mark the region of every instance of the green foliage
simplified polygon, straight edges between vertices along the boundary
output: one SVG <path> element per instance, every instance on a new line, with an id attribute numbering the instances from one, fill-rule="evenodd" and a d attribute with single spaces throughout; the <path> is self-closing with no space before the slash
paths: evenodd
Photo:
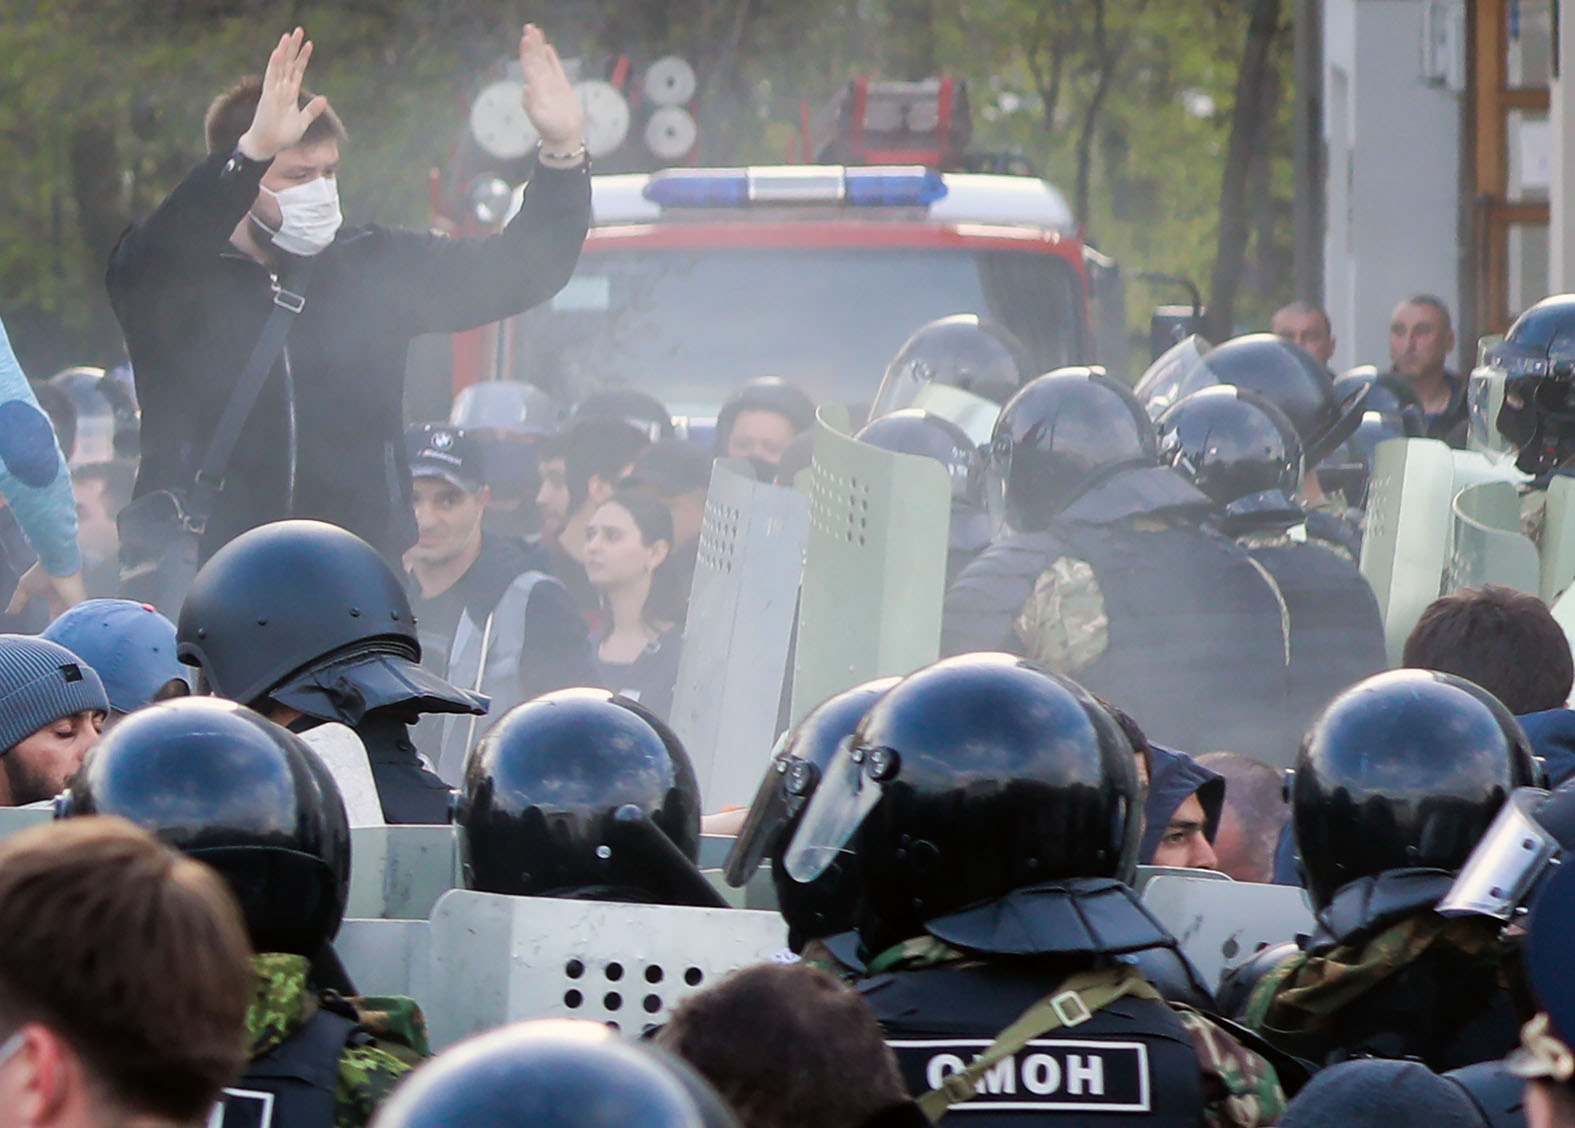
<path id="1" fill-rule="evenodd" d="M 1249 0 L 968 0 L 803 0 L 791 5 L 755 0 L 563 0 L 531 9 L 565 55 L 600 60 L 624 52 L 638 65 L 673 50 L 697 65 L 703 160 L 717 163 L 784 160 L 797 131 L 801 99 L 816 109 L 851 76 L 914 77 L 937 71 L 970 81 L 977 148 L 1018 150 L 1077 203 L 1094 241 L 1129 267 L 1208 279 L 1216 248 L 1221 173 Z M 0 185 L 0 311 L 35 375 L 71 362 L 116 360 L 119 338 L 102 294 L 102 267 L 113 240 L 131 217 L 147 212 L 202 153 L 200 117 L 209 99 L 237 76 L 260 69 L 275 37 L 299 21 L 318 45 L 308 81 L 330 98 L 351 131 L 342 188 L 349 218 L 422 225 L 430 218 L 429 168 L 447 166 L 463 125 L 467 102 L 487 70 L 514 51 L 523 9 L 500 0 L 99 0 L 0 0 L 0 138 L 9 174 Z M 1248 271 L 1237 320 L 1258 325 L 1290 293 L 1290 35 L 1283 29 L 1276 44 L 1276 124 L 1260 142 Z M 1153 303 L 1178 299 L 1134 284 L 1130 300 L 1136 329 Z"/>

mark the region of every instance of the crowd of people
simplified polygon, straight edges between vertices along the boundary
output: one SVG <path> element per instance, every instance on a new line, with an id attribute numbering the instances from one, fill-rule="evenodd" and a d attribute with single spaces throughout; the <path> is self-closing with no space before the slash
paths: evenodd
<path id="1" fill-rule="evenodd" d="M 209 155 L 113 250 L 108 279 L 132 374 L 75 369 L 30 386 L 0 336 L 0 585 L 13 592 L 0 642 L 0 808 L 36 808 L 43 821 L 0 844 L 0 1128 L 602 1125 L 890 1128 L 939 1122 L 1173 1124 L 1575 1124 L 1575 1001 L 1566 936 L 1575 923 L 1574 661 L 1562 625 L 1539 597 L 1496 585 L 1452 591 L 1426 607 L 1391 670 L 1378 602 L 1358 566 L 1374 448 L 1388 438 L 1478 442 L 1484 399 L 1446 364 L 1455 344 L 1447 307 L 1427 294 L 1400 301 L 1390 321 L 1390 365 L 1332 375 L 1333 327 L 1316 305 L 1287 304 L 1263 334 L 1177 341 L 1132 388 L 1094 366 L 1039 372 L 1009 330 L 973 313 L 922 325 L 897 353 L 853 436 L 872 447 L 940 461 L 951 492 L 946 562 L 937 662 L 838 691 L 751 755 L 764 777 L 748 810 L 708 811 L 686 747 L 669 723 L 715 461 L 786 490 L 812 465 L 817 404 L 780 378 L 745 382 L 705 427 L 637 388 L 598 389 L 567 405 L 522 382 L 467 387 L 446 420 L 405 423 L 397 378 L 410 336 L 483 324 L 545 300 L 569 277 L 589 218 L 583 115 L 553 48 L 528 24 L 519 42 L 526 113 L 541 140 L 523 206 L 497 235 L 477 240 L 341 224 L 335 172 L 350 133 L 302 81 L 313 48 L 299 30 L 280 38 L 264 73 L 219 95 L 205 117 Z M 339 731 L 363 753 L 384 823 L 451 826 L 466 888 L 480 894 L 726 910 L 721 885 L 769 884 L 786 948 L 692 993 L 644 1032 L 564 1019 L 513 1023 L 432 1054 L 417 999 L 361 995 L 334 947 L 350 904 L 352 780 L 331 768 L 320 741 Z M 1488 356 L 1502 406 L 1486 424 L 1516 455 L 1530 505 L 1574 457 L 1575 296 L 1536 305 Z M 1301 889 L 1316 918 L 1311 932 L 1235 956 L 1221 981 L 1209 981 L 1142 898 L 1143 866 Z M 699 868 L 702 827 L 732 839 L 720 875 Z"/>

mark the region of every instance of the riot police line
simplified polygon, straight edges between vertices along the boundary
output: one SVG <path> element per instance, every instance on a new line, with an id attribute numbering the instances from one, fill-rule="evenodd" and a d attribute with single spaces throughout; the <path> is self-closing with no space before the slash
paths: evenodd
<path id="1" fill-rule="evenodd" d="M 1418 1058 L 1439 1071 L 1494 1059 L 1511 1049 L 1519 1026 L 1500 969 L 1515 957 L 1501 926 L 1522 912 L 1565 846 L 1526 737 L 1501 703 L 1464 680 L 1414 671 L 1362 676 L 1300 637 L 1299 549 L 1318 538 L 1296 500 L 1309 459 L 1349 439 L 1370 388 L 1340 394 L 1288 352 L 1261 394 L 1196 344 L 1139 386 L 1147 405 L 1094 369 L 1031 379 L 1006 398 L 977 474 L 854 438 L 836 411 L 823 408 L 807 496 L 754 482 L 724 460 L 716 466 L 673 725 L 606 691 L 561 690 L 510 709 L 470 751 L 456 796 L 426 776 L 406 731 L 422 712 L 477 713 L 486 703 L 422 671 L 404 590 L 369 547 L 333 527 L 288 521 L 239 536 L 200 571 L 180 621 L 182 654 L 223 698 L 166 703 L 129 717 L 107 735 L 56 807 L 56 815 L 123 814 L 216 866 L 239 896 L 256 952 L 293 957 L 335 995 L 415 996 L 425 1008 L 433 1049 L 524 1017 L 592 1017 L 631 1033 L 660 1023 L 683 996 L 783 949 L 859 981 L 926 1115 L 966 1102 L 975 1118 L 1065 1113 L 1190 1122 L 1207 1106 L 1230 1123 L 1273 1123 L 1307 1071 L 1357 1053 Z M 1138 750 L 1110 707 L 1052 664 L 979 647 L 940 661 L 953 608 L 946 581 L 979 505 L 997 506 L 1008 530 L 956 571 L 957 584 L 1011 578 L 1001 611 L 1040 595 L 1035 570 L 1071 558 L 1099 581 L 1063 607 L 1102 598 L 1104 625 L 1051 651 L 1116 700 L 1123 685 L 1142 726 L 1197 741 L 1225 732 L 1285 761 L 1286 735 L 1253 725 L 1255 715 L 1307 727 L 1290 799 L 1311 912 L 1296 890 L 1137 870 Z M 1145 606 L 1114 564 L 1149 536 L 1164 566 L 1206 547 L 1237 589 L 1261 583 L 1255 603 L 1213 595 L 1189 605 L 1210 645 L 1218 621 L 1265 630 L 1249 711 L 1230 700 L 1195 702 L 1139 657 L 1154 641 L 1118 618 Z M 1410 439 L 1379 448 L 1369 512 L 1416 518 L 1413 476 L 1430 449 Z M 1388 563 L 1390 586 L 1361 624 L 1369 643 L 1400 621 L 1396 526 L 1368 521 L 1364 573 Z M 701 864 L 700 811 L 749 799 L 745 825 L 710 879 Z M 276 1087 L 279 1114 L 321 1107 L 293 1061 L 275 1058 L 250 1083 Z M 930 379 L 909 401 L 988 414 L 977 384 Z M 1480 394 L 1537 414 L 1540 390 L 1486 367 Z M 1444 548 L 1459 555 L 1487 522 L 1456 493 Z M 790 625 L 797 602 L 791 680 L 784 647 L 748 647 L 763 614 Z M 325 725 L 366 752 L 336 775 L 296 728 L 326 750 Z M 1509 579 L 1514 553 L 1482 550 L 1454 579 Z M 1358 981 L 1376 944 L 1406 975 L 1403 991 Z M 1503 878 L 1504 858 L 1534 823 L 1546 848 Z M 1567 437 L 1551 412 L 1531 439 L 1541 466 Z M 968 452 L 926 407 L 901 420 Z M 1288 384 L 1312 391 L 1304 418 L 1274 406 Z M 791 720 L 770 756 L 770 723 L 785 697 Z M 721 888 L 753 886 L 753 908 L 729 908 Z M 1022 571 L 981 569 L 1005 543 Z M 1348 581 L 1355 563 L 1324 572 L 1324 592 Z M 1036 642 L 1012 614 L 1001 620 L 1027 649 Z M 1246 341 L 1257 374 L 1271 343 Z"/>

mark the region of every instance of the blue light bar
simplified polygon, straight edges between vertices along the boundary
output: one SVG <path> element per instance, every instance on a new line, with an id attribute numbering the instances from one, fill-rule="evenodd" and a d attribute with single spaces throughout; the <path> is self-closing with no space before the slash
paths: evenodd
<path id="1" fill-rule="evenodd" d="M 948 193 L 940 172 L 920 166 L 889 166 L 842 168 L 837 166 L 796 166 L 773 168 L 675 169 L 653 173 L 643 190 L 643 197 L 664 208 L 742 208 L 750 205 L 841 204 L 852 207 L 926 207 Z"/>

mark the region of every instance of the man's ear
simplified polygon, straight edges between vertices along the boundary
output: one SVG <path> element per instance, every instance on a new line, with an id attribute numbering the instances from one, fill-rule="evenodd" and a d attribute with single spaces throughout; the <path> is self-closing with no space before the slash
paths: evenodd
<path id="1" fill-rule="evenodd" d="M 21 1028 L 24 1041 L 17 1054 L 15 1067 L 22 1075 L 12 1095 L 15 1103 L 14 1111 L 23 1124 L 44 1125 L 58 1122 L 76 1090 L 79 1098 L 87 1096 L 80 1063 L 67 1043 L 53 1031 L 38 1023 L 30 1023 Z"/>

